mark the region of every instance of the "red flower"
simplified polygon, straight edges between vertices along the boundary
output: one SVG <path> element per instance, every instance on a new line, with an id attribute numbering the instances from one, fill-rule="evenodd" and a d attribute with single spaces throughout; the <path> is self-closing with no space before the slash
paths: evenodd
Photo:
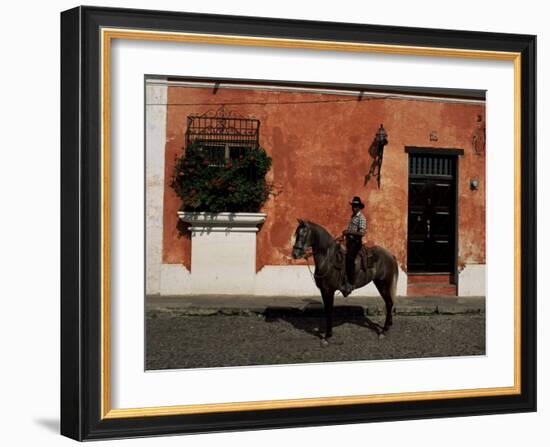
<path id="1" fill-rule="evenodd" d="M 242 160 L 243 159 L 243 155 L 241 153 L 239 156 L 239 160 Z"/>
<path id="2" fill-rule="evenodd" d="M 250 155 L 249 158 L 250 161 L 253 161 L 254 160 L 254 156 Z"/>
<path id="3" fill-rule="evenodd" d="M 208 159 L 204 159 L 203 164 L 204 165 L 209 165 L 209 160 Z"/>

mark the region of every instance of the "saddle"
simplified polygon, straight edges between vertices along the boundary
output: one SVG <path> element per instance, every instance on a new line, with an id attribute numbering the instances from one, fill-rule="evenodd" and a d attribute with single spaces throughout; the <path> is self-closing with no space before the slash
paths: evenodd
<path id="1" fill-rule="evenodd" d="M 372 269 L 374 267 L 375 259 L 376 255 L 372 247 L 370 247 L 363 245 L 359 251 L 356 260 L 356 270 L 361 269 L 366 272 L 368 269 Z M 336 253 L 336 261 L 334 267 L 339 270 L 345 269 L 345 259 L 346 249 L 342 245 L 342 250 Z"/>
<path id="2" fill-rule="evenodd" d="M 374 250 L 370 247 L 363 245 L 358 253 L 358 257 L 360 261 L 360 267 L 365 271 L 374 267 L 375 257 Z"/>

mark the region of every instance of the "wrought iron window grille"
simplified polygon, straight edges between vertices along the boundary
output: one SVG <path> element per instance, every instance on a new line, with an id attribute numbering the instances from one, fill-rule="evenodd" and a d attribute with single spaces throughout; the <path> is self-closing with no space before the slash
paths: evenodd
<path id="1" fill-rule="evenodd" d="M 187 119 L 187 128 L 185 138 L 186 148 L 193 144 L 197 144 L 206 152 L 212 166 L 220 166 L 232 159 L 237 159 L 249 149 L 255 149 L 259 147 L 259 140 L 260 120 L 243 116 L 233 111 L 229 111 L 222 105 L 217 111 L 209 111 L 203 114 L 189 115 Z"/>
<path id="2" fill-rule="evenodd" d="M 430 177 L 452 177 L 454 170 L 455 158 L 443 155 L 438 155 L 430 154 L 428 155 L 412 154 L 409 160 L 409 176 Z"/>

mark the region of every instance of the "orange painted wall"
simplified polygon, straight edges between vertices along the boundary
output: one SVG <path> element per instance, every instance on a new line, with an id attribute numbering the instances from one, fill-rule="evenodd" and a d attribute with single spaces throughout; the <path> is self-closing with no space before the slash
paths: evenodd
<path id="1" fill-rule="evenodd" d="M 459 265 L 485 263 L 485 157 L 472 153 L 472 138 L 478 126 L 477 115 L 485 116 L 484 104 L 439 102 L 413 99 L 353 97 L 329 94 L 264 91 L 256 90 L 197 88 L 170 86 L 168 91 L 166 157 L 165 172 L 163 263 L 182 263 L 190 268 L 191 246 L 189 233 L 179 222 L 176 214 L 181 203 L 169 185 L 175 157 L 181 153 L 184 143 L 187 116 L 216 110 L 220 104 L 226 104 L 226 109 L 261 120 L 260 143 L 274 159 L 269 179 L 275 183 L 277 194 L 269 199 L 262 209 L 268 216 L 257 236 L 257 270 L 266 265 L 284 265 L 300 263 L 289 259 L 297 217 L 320 223 L 336 236 L 345 228 L 350 214 L 349 199 L 358 194 L 366 204 L 365 212 L 368 226 L 367 243 L 384 246 L 395 254 L 402 269 L 406 271 L 407 255 L 408 157 L 404 150 L 406 146 L 464 149 L 464 156 L 459 157 L 458 197 Z M 387 131 L 389 143 L 385 148 L 380 190 L 373 178 L 365 187 L 364 180 L 372 161 L 368 149 L 381 122 Z M 471 192 L 468 181 L 475 176 L 479 181 L 479 189 Z M 430 141 L 430 133 L 436 131 L 438 141 Z"/>

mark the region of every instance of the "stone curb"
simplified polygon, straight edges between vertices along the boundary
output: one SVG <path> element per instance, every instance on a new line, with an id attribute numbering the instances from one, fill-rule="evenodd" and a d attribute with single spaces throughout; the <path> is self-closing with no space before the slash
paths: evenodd
<path id="1" fill-rule="evenodd" d="M 317 317 L 323 315 L 323 308 L 321 304 L 315 306 L 301 307 L 205 307 L 167 307 L 149 307 L 146 312 L 148 318 L 167 318 L 181 316 L 248 316 L 269 317 L 273 315 L 288 314 L 305 317 Z M 485 305 L 469 306 L 443 305 L 438 304 L 429 306 L 395 306 L 393 313 L 400 316 L 425 316 L 448 315 L 485 315 Z M 340 315 L 355 316 L 372 316 L 385 315 L 385 306 L 344 306 L 339 305 L 333 309 Z"/>

